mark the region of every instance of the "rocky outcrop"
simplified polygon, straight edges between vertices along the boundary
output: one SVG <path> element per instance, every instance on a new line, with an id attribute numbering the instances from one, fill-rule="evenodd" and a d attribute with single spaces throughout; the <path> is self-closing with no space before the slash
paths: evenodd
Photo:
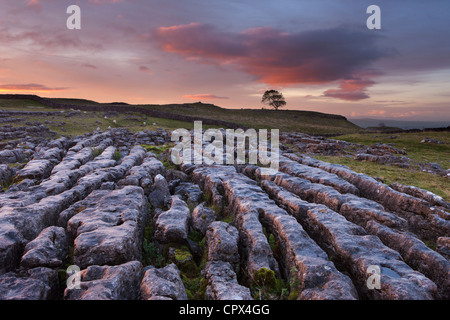
<path id="1" fill-rule="evenodd" d="M 291 145 L 281 147 L 279 172 L 263 176 L 258 166 L 241 164 L 233 166 L 186 164 L 166 170 L 167 151 L 151 153 L 138 144 L 159 145 L 170 141 L 170 135 L 164 130 L 131 133 L 121 127 L 105 132 L 96 132 L 73 138 L 64 137 L 54 140 L 35 136 L 43 133 L 29 131 L 19 142 L 1 142 L 0 147 L 0 177 L 4 191 L 0 193 L 0 299 L 135 300 L 181 300 L 198 297 L 215 300 L 249 300 L 263 297 L 273 299 L 445 299 L 449 299 L 449 221 L 448 204 L 441 198 L 424 190 L 397 184 L 390 186 L 345 167 L 288 152 L 292 148 L 329 154 L 365 153 L 374 156 L 404 156 L 404 151 L 387 144 L 367 147 L 335 140 L 290 133 L 282 138 Z M 69 266 L 81 269 L 73 278 L 65 268 Z M 379 276 L 379 288 L 372 288 L 368 281 Z M 8 129 L 11 136 L 19 133 Z"/>
<path id="2" fill-rule="evenodd" d="M 437 252 L 447 259 L 448 260 L 450 260 L 450 237 L 441 237 L 437 239 L 436 248 Z"/>
<path id="3" fill-rule="evenodd" d="M 210 192 L 214 193 L 222 190 L 228 205 L 224 208 L 233 213 L 235 225 L 239 231 L 242 256 L 249 279 L 253 279 L 258 271 L 262 269 L 272 270 L 276 273 L 280 272 L 280 267 L 276 260 L 261 227 L 265 226 L 273 234 L 282 247 L 281 272 L 289 279 L 299 280 L 303 285 L 300 289 L 299 299 L 356 299 L 356 293 L 350 279 L 343 275 L 329 262 L 325 253 L 308 237 L 299 224 L 282 209 L 278 207 L 256 183 L 243 175 L 229 169 L 214 166 L 212 167 L 194 169 L 193 174 L 196 179 L 203 179 L 203 185 L 213 187 Z M 225 176 L 222 171 L 228 171 Z M 319 273 L 323 277 L 316 277 Z"/>
<path id="4" fill-rule="evenodd" d="M 408 230 L 418 235 L 422 238 L 435 242 L 439 236 L 450 236 L 450 214 L 446 211 L 437 206 L 435 206 L 424 200 L 405 193 L 400 192 L 364 174 L 354 172 L 347 167 L 317 160 L 307 156 L 300 157 L 292 154 L 286 155 L 291 159 L 303 164 L 321 169 L 335 174 L 356 186 L 360 191 L 361 197 L 374 201 L 380 204 L 387 210 L 396 214 L 408 222 Z"/>
<path id="5" fill-rule="evenodd" d="M 438 296 L 436 285 L 423 275 L 411 269 L 402 259 L 399 253 L 385 246 L 378 237 L 368 235 L 364 229 L 350 222 L 340 215 L 325 206 L 314 204 L 304 201 L 270 181 L 264 181 L 263 186 L 278 202 L 287 208 L 305 228 L 314 240 L 321 244 L 321 245 L 338 265 L 350 273 L 360 294 L 364 297 L 375 299 L 420 299 L 434 299 Z M 381 290 L 369 290 L 366 281 L 367 269 L 373 265 L 381 266 Z"/>

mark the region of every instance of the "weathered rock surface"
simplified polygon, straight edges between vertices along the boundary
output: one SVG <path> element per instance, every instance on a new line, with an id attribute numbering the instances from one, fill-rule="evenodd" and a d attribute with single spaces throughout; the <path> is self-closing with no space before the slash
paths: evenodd
<path id="1" fill-rule="evenodd" d="M 217 215 L 215 211 L 213 209 L 206 207 L 206 203 L 204 202 L 196 206 L 192 212 L 192 227 L 199 232 L 201 232 L 204 236 L 206 233 L 207 229 L 209 225 L 217 219 Z"/>
<path id="2" fill-rule="evenodd" d="M 96 198 L 95 206 L 87 207 L 69 220 L 67 226 L 68 232 L 74 241 L 74 263 L 81 268 L 85 268 L 91 265 L 118 265 L 129 261 L 140 260 L 141 256 L 141 247 L 143 232 L 143 227 L 146 223 L 148 211 L 146 200 L 142 189 L 134 186 L 127 186 L 122 189 L 115 190 L 111 192 L 105 191 L 95 191 L 92 196 Z"/>
<path id="3" fill-rule="evenodd" d="M 38 268 L 30 269 L 24 274 L 8 273 L 0 276 L 0 300 L 49 300 L 57 298 L 59 287 L 57 271 L 48 268 L 40 267 Z"/>
<path id="4" fill-rule="evenodd" d="M 187 300 L 188 298 L 181 277 L 180 272 L 175 264 L 171 264 L 163 268 L 158 269 L 154 267 L 150 266 L 146 268 L 144 276 L 140 285 L 140 299 L 145 300 Z"/>
<path id="5" fill-rule="evenodd" d="M 257 201 L 264 198 L 265 195 L 254 181 L 248 180 L 247 183 L 240 182 L 244 176 L 238 175 L 233 167 L 210 166 L 212 167 L 199 167 L 193 171 L 193 179 L 206 191 L 212 194 L 212 201 L 220 207 L 224 208 L 223 198 L 231 205 L 225 209 L 230 211 L 234 216 L 235 225 L 239 231 L 242 250 L 242 255 L 245 265 L 244 269 L 250 282 L 253 276 L 259 269 L 264 268 L 278 272 L 278 265 L 275 259 L 265 236 L 258 218 L 258 206 L 264 206 L 263 202 Z"/>
<path id="6" fill-rule="evenodd" d="M 24 254 L 22 257 L 20 264 L 21 266 L 29 269 L 39 267 L 57 268 L 62 266 L 68 251 L 68 243 L 64 228 L 53 226 L 45 229 L 39 234 L 37 238 L 28 243 L 25 247 Z"/>
<path id="7" fill-rule="evenodd" d="M 450 260 L 450 237 L 441 237 L 437 239 L 436 248 L 437 252 L 439 253 L 448 260 Z"/>
<path id="8" fill-rule="evenodd" d="M 210 300 L 253 300 L 249 288 L 243 286 L 238 283 L 236 274 L 229 262 L 219 261 L 209 261 L 203 271 L 203 274 L 208 281 L 208 285 L 205 294 L 205 299 Z"/>
<path id="9" fill-rule="evenodd" d="M 315 241 L 319 242 L 322 246 L 338 265 L 348 271 L 354 280 L 358 290 L 363 296 L 375 299 L 434 299 L 438 297 L 436 285 L 423 275 L 411 269 L 402 259 L 399 253 L 385 246 L 378 237 L 368 235 L 364 229 L 350 222 L 340 215 L 323 205 L 311 204 L 298 198 L 293 194 L 279 187 L 271 181 L 264 181 L 263 185 L 268 192 L 291 212 L 304 227 Z M 366 272 L 371 265 L 381 265 L 381 290 L 368 290 Z"/>
<path id="10" fill-rule="evenodd" d="M 441 255 L 427 247 L 423 242 L 418 239 L 412 234 L 405 232 L 396 231 L 372 221 L 368 223 L 366 230 L 370 233 L 377 236 L 385 244 L 399 252 L 407 264 L 422 273 L 434 282 L 437 286 L 440 294 L 443 299 L 450 299 L 450 262 Z"/>
<path id="11" fill-rule="evenodd" d="M 397 183 L 393 183 L 389 186 L 393 189 L 400 192 L 408 194 L 417 198 L 423 199 L 433 206 L 435 205 L 444 207 L 448 209 L 450 209 L 450 203 L 447 202 L 443 200 L 443 198 L 429 191 L 419 188 L 412 186 L 408 186 Z"/>
<path id="12" fill-rule="evenodd" d="M 208 250 L 208 261 L 220 261 L 229 262 L 233 266 L 235 271 L 239 271 L 236 268 L 239 262 L 238 243 L 239 237 L 238 230 L 234 227 L 225 222 L 219 221 L 215 221 L 208 226 L 206 234 L 206 243 Z"/>
<path id="13" fill-rule="evenodd" d="M 251 280 L 257 271 L 263 268 L 279 272 L 279 267 L 272 254 L 273 254 L 262 231 L 261 219 L 262 223 L 269 231 L 273 233 L 282 247 L 283 256 L 282 263 L 282 270 L 287 278 L 300 280 L 303 284 L 299 298 L 305 299 L 356 299 L 356 292 L 350 279 L 342 274 L 329 262 L 325 253 L 310 239 L 297 222 L 271 200 L 255 182 L 241 174 L 230 172 L 227 176 L 222 176 L 220 168 L 216 167 L 210 167 L 207 172 L 205 183 L 208 179 L 215 180 L 213 175 L 218 174 L 223 182 L 222 186 L 227 197 L 227 202 L 235 217 L 235 222 L 240 234 L 242 245 L 246 251 L 242 250 L 246 264 L 246 268 Z M 205 168 L 194 169 L 194 176 L 204 172 Z M 318 273 L 323 277 L 317 277 Z"/>
<path id="14" fill-rule="evenodd" d="M 158 242 L 163 243 L 177 242 L 182 243 L 187 240 L 190 224 L 190 220 L 191 218 L 189 209 L 186 203 L 178 196 L 173 196 L 170 208 L 169 210 L 162 212 L 158 215 L 155 224 L 155 238 Z"/>
<path id="15" fill-rule="evenodd" d="M 171 196 L 168 183 L 167 182 L 165 178 L 160 174 L 159 174 L 154 177 L 153 190 L 150 194 L 149 196 L 149 200 L 153 207 L 155 208 L 168 206 L 172 200 L 171 201 Z"/>
<path id="16" fill-rule="evenodd" d="M 335 174 L 356 186 L 360 191 L 361 197 L 372 200 L 379 203 L 387 210 L 396 214 L 408 222 L 408 230 L 427 240 L 435 242 L 439 236 L 450 236 L 450 214 L 436 206 L 431 205 L 425 200 L 397 191 L 386 185 L 364 174 L 354 172 L 345 166 L 333 164 L 317 160 L 307 156 L 300 157 L 293 155 L 289 155 L 289 158 L 312 167 L 316 167 Z"/>
<path id="17" fill-rule="evenodd" d="M 93 265 L 81 271 L 79 275 L 81 280 L 79 289 L 75 288 L 72 289 L 66 288 L 64 295 L 64 300 L 136 300 L 139 296 L 139 285 L 142 278 L 143 267 L 141 263 L 137 261 L 132 261 L 121 265 L 113 266 L 101 266 Z"/>
<path id="18" fill-rule="evenodd" d="M 319 183 L 325 185 L 330 186 L 334 188 L 338 191 L 343 194 L 348 193 L 359 195 L 359 190 L 352 184 L 332 173 L 330 173 L 321 169 L 303 165 L 288 158 L 284 157 L 280 157 L 280 171 L 281 171 L 300 178 L 306 179 L 314 183 Z"/>
<path id="19" fill-rule="evenodd" d="M 178 184 L 178 185 L 175 189 L 174 194 L 177 195 L 181 196 L 181 197 L 187 204 L 191 206 L 195 206 L 199 204 L 199 203 L 203 201 L 203 193 L 199 186 L 195 184 L 188 182 L 182 182 Z"/>

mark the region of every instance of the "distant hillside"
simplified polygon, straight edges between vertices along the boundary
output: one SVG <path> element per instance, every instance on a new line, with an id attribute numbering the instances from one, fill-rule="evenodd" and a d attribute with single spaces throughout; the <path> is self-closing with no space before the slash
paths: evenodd
<path id="1" fill-rule="evenodd" d="M 349 121 L 344 116 L 308 111 L 286 110 L 240 109 L 227 109 L 211 104 L 205 104 L 200 102 L 194 103 L 158 105 L 133 105 L 122 102 L 110 103 L 99 103 L 91 100 L 59 98 L 44 98 L 34 95 L 0 95 L 0 101 L 6 101 L 6 104 L 11 106 L 10 100 L 34 101 L 43 106 L 59 109 L 78 109 L 84 111 L 113 111 L 121 113 L 130 112 L 141 113 L 153 117 L 193 123 L 196 120 L 201 120 L 204 124 L 228 128 L 278 129 L 282 132 L 290 132 L 294 131 L 320 135 L 334 135 L 356 133 L 362 130 L 359 126 Z"/>
<path id="2" fill-rule="evenodd" d="M 374 119 L 350 119 L 349 121 L 363 128 L 376 127 L 380 127 L 381 124 L 384 124 L 385 127 L 393 127 L 400 128 L 405 130 L 414 129 L 437 128 L 445 127 L 450 126 L 450 121 L 410 121 L 396 120 Z"/>

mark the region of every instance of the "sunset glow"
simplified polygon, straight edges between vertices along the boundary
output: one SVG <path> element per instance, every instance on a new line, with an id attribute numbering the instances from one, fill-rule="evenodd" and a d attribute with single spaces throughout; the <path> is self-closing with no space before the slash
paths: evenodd
<path id="1" fill-rule="evenodd" d="M 428 1 L 376 1 L 382 9 L 381 30 L 369 30 L 366 26 L 368 1 L 301 0 L 259 1 L 98 0 L 82 0 L 74 2 L 46 0 L 22 0 L 0 2 L 0 93 L 28 93 L 51 97 L 92 99 L 101 102 L 123 101 L 130 103 L 162 104 L 201 101 L 227 108 L 261 108 L 261 95 L 267 88 L 282 91 L 287 101 L 287 109 L 317 111 L 344 115 L 350 118 L 372 118 L 441 121 L 450 121 L 450 25 L 448 17 L 450 2 L 444 0 Z M 73 3 L 81 8 L 81 30 L 69 30 L 66 26 L 68 15 L 65 10 Z"/>

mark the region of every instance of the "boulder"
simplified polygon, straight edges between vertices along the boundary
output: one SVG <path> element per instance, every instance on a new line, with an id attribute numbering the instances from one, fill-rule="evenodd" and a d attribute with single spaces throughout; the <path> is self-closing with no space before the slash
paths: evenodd
<path id="1" fill-rule="evenodd" d="M 14 175 L 14 170 L 7 165 L 5 164 L 1 164 L 0 167 L 0 185 L 4 187 L 6 187 L 11 181 Z"/>
<path id="2" fill-rule="evenodd" d="M 154 208 L 163 207 L 167 207 L 171 200 L 171 195 L 170 193 L 168 184 L 166 180 L 161 174 L 157 174 L 154 178 L 153 189 L 149 196 L 149 200 L 151 204 Z"/>

